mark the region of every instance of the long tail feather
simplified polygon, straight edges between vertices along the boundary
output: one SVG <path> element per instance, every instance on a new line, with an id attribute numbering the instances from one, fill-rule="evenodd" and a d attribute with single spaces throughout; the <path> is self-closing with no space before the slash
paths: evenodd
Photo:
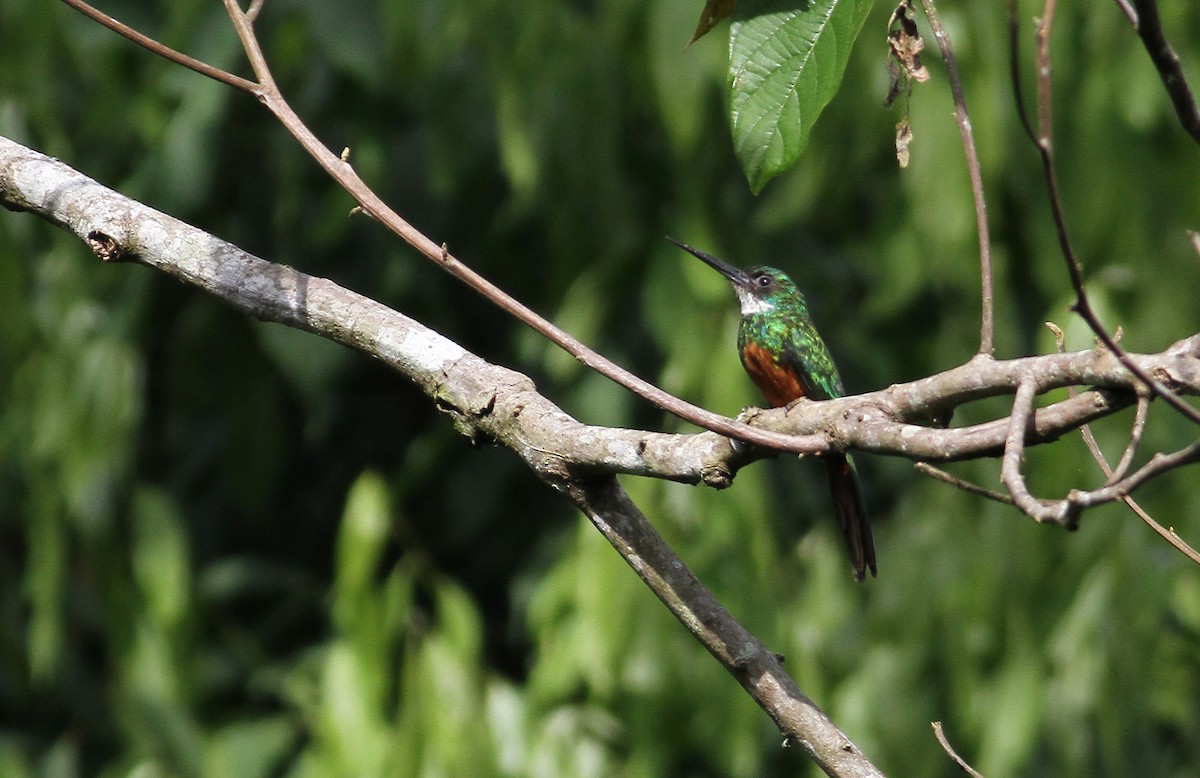
<path id="1" fill-rule="evenodd" d="M 858 477 L 852 458 L 844 454 L 831 454 L 826 457 L 828 477 L 836 513 L 841 526 L 856 580 L 862 581 L 868 568 L 873 576 L 877 575 L 875 553 L 872 534 Z"/>

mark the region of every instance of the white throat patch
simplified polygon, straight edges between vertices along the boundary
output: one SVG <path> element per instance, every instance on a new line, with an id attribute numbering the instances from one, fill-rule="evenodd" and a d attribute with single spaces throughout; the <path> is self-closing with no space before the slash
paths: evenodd
<path id="1" fill-rule="evenodd" d="M 734 289 L 739 301 L 741 314 L 744 316 L 754 314 L 770 312 L 774 307 L 770 302 L 762 298 L 757 297 L 751 292 L 739 286 L 735 286 Z"/>

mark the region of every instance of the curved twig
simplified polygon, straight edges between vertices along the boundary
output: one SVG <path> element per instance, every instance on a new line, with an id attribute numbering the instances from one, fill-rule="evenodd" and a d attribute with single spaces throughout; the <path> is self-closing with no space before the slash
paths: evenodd
<path id="1" fill-rule="evenodd" d="M 1038 389 L 1037 379 L 1031 375 L 1023 378 L 1017 388 L 1008 425 L 1008 430 L 1001 467 L 1001 478 L 1012 497 L 1016 507 L 1040 523 L 1051 522 L 1061 524 L 1070 528 L 1074 527 L 1078 510 L 1070 500 L 1045 502 L 1033 497 L 1025 483 L 1020 467 L 1024 457 L 1026 434 Z"/>
<path id="2" fill-rule="evenodd" d="M 944 732 L 942 722 L 936 721 L 931 723 L 935 734 L 939 743 L 948 756 L 966 773 L 973 778 L 985 778 L 982 774 L 977 771 L 959 755 L 950 743 Z"/>
<path id="3" fill-rule="evenodd" d="M 1133 473 L 1118 481 L 1095 490 L 1071 492 L 1070 502 L 1082 508 L 1091 507 L 1124 498 L 1129 493 L 1159 474 L 1191 462 L 1200 461 L 1200 441 L 1169 454 L 1157 453 L 1144 465 Z"/>
<path id="4" fill-rule="evenodd" d="M 1130 431 L 1129 441 L 1123 454 L 1115 469 L 1108 470 L 1106 460 L 1103 468 L 1109 484 L 1119 481 L 1127 473 L 1142 439 L 1147 421 L 1150 402 L 1148 395 L 1141 395 L 1138 399 L 1135 414 L 1135 419 Z M 1099 446 L 1091 432 L 1090 427 L 1083 427 L 1086 437 L 1090 440 L 1089 447 L 1094 446 L 1093 454 L 1100 453 Z M 1101 455 L 1101 461 L 1105 460 Z"/>
<path id="5" fill-rule="evenodd" d="M 948 36 L 942 25 L 933 0 L 922 0 L 922 5 L 946 65 L 955 107 L 955 114 L 964 148 L 975 209 L 980 256 L 981 278 L 981 331 L 979 353 L 989 355 L 994 354 L 994 304 L 993 275 L 990 248 L 990 236 L 980 163 L 974 140 L 973 131 L 955 58 Z"/>

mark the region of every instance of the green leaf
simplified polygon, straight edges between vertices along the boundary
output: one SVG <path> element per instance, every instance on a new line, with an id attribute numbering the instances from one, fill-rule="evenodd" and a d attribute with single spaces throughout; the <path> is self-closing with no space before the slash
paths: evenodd
<path id="1" fill-rule="evenodd" d="M 730 62 L 731 122 L 735 150 L 753 191 L 757 194 L 770 179 L 791 166 L 800 155 L 819 115 L 837 91 L 853 44 L 872 5 L 872 0 L 743 0 L 736 7 L 730 34 Z"/>

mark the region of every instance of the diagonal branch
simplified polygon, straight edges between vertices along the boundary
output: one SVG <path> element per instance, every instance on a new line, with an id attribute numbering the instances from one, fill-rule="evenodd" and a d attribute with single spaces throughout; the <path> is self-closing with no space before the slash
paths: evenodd
<path id="1" fill-rule="evenodd" d="M 882 776 L 862 753 L 802 691 L 782 667 L 780 658 L 737 623 L 693 574 L 681 562 L 613 477 L 596 481 L 578 480 L 567 488 L 568 495 L 676 617 L 768 713 L 790 743 L 799 744 L 829 776 Z"/>
<path id="2" fill-rule="evenodd" d="M 1118 0 L 1130 19 L 1150 58 L 1157 70 L 1183 128 L 1200 144 L 1200 112 L 1178 56 L 1166 38 L 1161 23 L 1156 0 L 1131 0 L 1133 8 L 1129 8 L 1125 0 Z"/>
<path id="3" fill-rule="evenodd" d="M 1134 421 L 1126 448 L 1116 468 L 1110 469 L 1101 453 L 1100 460 L 1109 484 L 1119 480 L 1125 476 L 1141 443 L 1148 417 L 1150 402 L 1148 396 L 1139 396 L 1136 408 Z M 1085 437 L 1094 454 L 1100 453 L 1099 445 L 1091 431 L 1086 425 L 1083 429 Z"/>
<path id="4" fill-rule="evenodd" d="M 416 321 L 330 281 L 263 260 L 97 184 L 63 164 L 0 137 L 0 204 L 35 213 L 85 239 L 103 258 L 136 261 L 201 288 L 255 318 L 306 330 L 359 350 L 386 363 L 420 387 L 463 433 L 475 440 L 496 442 L 513 450 L 540 479 L 568 496 L 590 519 L 672 612 L 754 697 L 790 740 L 802 745 L 824 769 L 836 775 L 880 775 L 784 671 L 779 660 L 722 607 L 671 550 L 611 476 L 635 468 L 650 476 L 691 468 L 690 480 L 728 486 L 737 453 L 728 440 L 712 433 L 672 435 L 582 425 L 540 394 L 527 376 L 486 361 Z"/>
<path id="5" fill-rule="evenodd" d="M 1124 476 L 1132 461 L 1132 456 L 1141 437 L 1145 424 L 1149 403 L 1147 398 L 1140 396 L 1137 408 L 1137 415 L 1126 452 L 1115 470 L 1110 467 L 1089 427 L 1085 425 L 1081 430 L 1090 451 L 1107 478 L 1105 486 L 1115 486 Z M 1120 497 L 1137 516 L 1160 536 L 1195 563 L 1200 564 L 1200 553 L 1184 540 L 1172 529 L 1165 527 L 1146 511 L 1129 494 L 1124 494 Z"/>
<path id="6" fill-rule="evenodd" d="M 943 749 L 962 770 L 972 778 L 985 778 L 976 770 L 960 756 L 954 748 L 945 734 L 943 724 L 939 721 L 934 721 L 932 725 L 936 738 Z"/>
<path id="7" fill-rule="evenodd" d="M 1124 498 L 1128 494 L 1157 475 L 1185 464 L 1200 461 L 1200 440 L 1186 447 L 1169 454 L 1157 453 L 1144 465 L 1136 471 L 1122 479 L 1096 490 L 1072 492 L 1070 501 L 1082 508 L 1091 507 Z"/>
<path id="8" fill-rule="evenodd" d="M 1080 427 L 1081 434 L 1090 452 L 1106 477 L 1106 486 L 1110 486 L 1123 478 L 1131 464 L 1144 433 L 1150 405 L 1150 396 L 1139 391 L 1134 422 L 1130 432 L 1130 437 L 1124 453 L 1115 471 L 1110 467 L 1090 426 L 1086 424 Z M 1194 562 L 1200 565 L 1200 554 L 1173 531 L 1164 527 L 1147 512 L 1129 494 L 1120 497 L 1132 511 L 1161 537 Z M 1065 351 L 1065 340 L 1062 330 L 1053 324 L 1046 323 L 1053 333 L 1060 353 Z M 1077 391 L 1072 387 L 1068 389 L 1069 396 L 1076 397 Z"/>

